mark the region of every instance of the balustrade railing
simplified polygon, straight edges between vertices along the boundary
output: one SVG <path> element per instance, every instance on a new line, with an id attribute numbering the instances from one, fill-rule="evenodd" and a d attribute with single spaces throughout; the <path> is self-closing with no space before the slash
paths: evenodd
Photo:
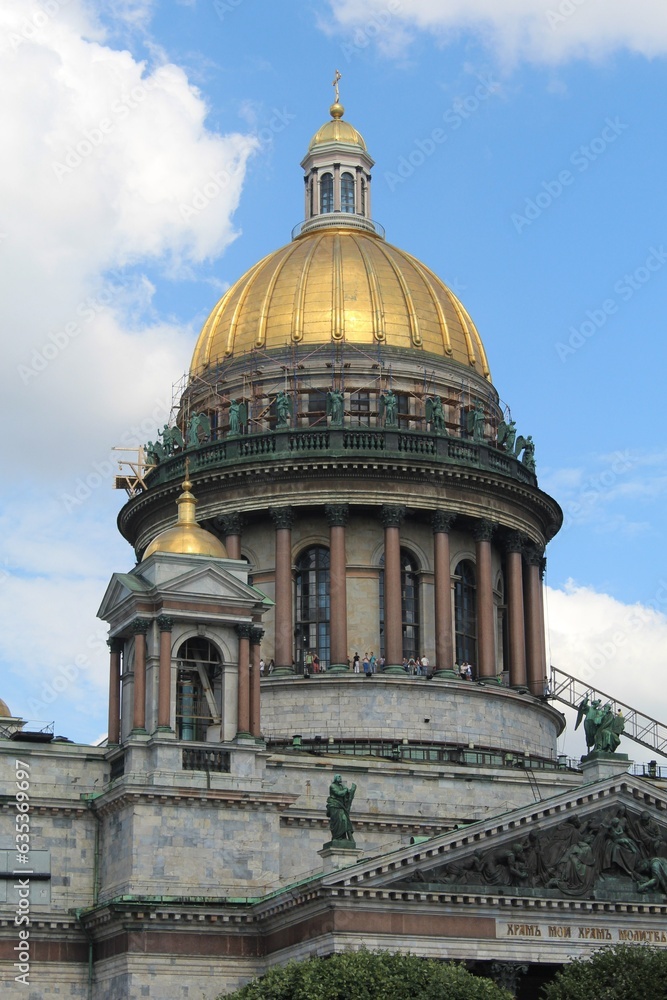
<path id="1" fill-rule="evenodd" d="M 491 442 L 474 442 L 440 433 L 424 431 L 407 431 L 396 428 L 364 427 L 342 427 L 331 425 L 318 428 L 276 428 L 272 430 L 227 437 L 223 440 L 218 439 L 178 453 L 164 460 L 145 476 L 148 487 L 183 477 L 185 469 L 185 457 L 189 458 L 189 472 L 262 459 L 284 459 L 286 455 L 313 455 L 342 454 L 357 459 L 395 456 L 400 460 L 409 457 L 446 465 L 461 464 L 497 472 L 531 485 L 536 485 L 536 476 L 513 456 L 501 451 Z"/>

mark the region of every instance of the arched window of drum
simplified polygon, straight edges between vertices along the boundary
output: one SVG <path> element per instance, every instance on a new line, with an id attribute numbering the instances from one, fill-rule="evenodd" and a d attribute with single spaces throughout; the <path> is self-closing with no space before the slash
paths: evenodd
<path id="1" fill-rule="evenodd" d="M 314 186 L 312 178 L 309 182 L 309 217 L 312 217 L 314 214 Z"/>
<path id="2" fill-rule="evenodd" d="M 455 654 L 457 663 L 468 662 L 473 668 L 473 672 L 476 673 L 477 648 L 476 609 L 476 577 L 474 564 L 469 560 L 463 560 L 456 565 L 454 594 L 455 604 Z"/>
<path id="3" fill-rule="evenodd" d="M 407 550 L 401 549 L 401 589 L 403 654 L 406 658 L 421 656 L 419 582 L 419 568 L 413 557 Z M 381 560 L 381 568 L 379 577 L 380 653 L 385 656 L 385 624 L 384 603 L 385 587 L 384 554 Z"/>
<path id="4" fill-rule="evenodd" d="M 329 213 L 333 212 L 333 175 L 329 172 L 322 175 L 320 183 L 320 214 Z"/>
<path id="5" fill-rule="evenodd" d="M 177 659 L 176 728 L 179 740 L 206 742 L 208 726 L 220 723 L 221 705 L 221 659 L 217 650 L 205 637 L 197 636 L 186 640 L 178 649 Z"/>
<path id="6" fill-rule="evenodd" d="M 354 178 L 352 174 L 348 172 L 344 172 L 341 177 L 341 211 L 349 213 L 355 213 L 355 201 Z"/>
<path id="7" fill-rule="evenodd" d="M 296 660 L 297 668 L 301 673 L 307 656 L 310 662 L 310 654 L 317 654 L 321 669 L 326 669 L 330 661 L 330 556 L 329 549 L 323 546 L 314 546 L 301 553 L 296 562 Z"/>
<path id="8" fill-rule="evenodd" d="M 507 621 L 507 607 L 505 601 L 505 588 L 503 575 L 499 573 L 496 584 L 494 604 L 496 611 L 496 672 L 501 673 L 508 669 L 509 659 L 509 647 Z"/>
<path id="9" fill-rule="evenodd" d="M 361 202 L 360 211 L 363 216 L 366 216 L 366 182 L 362 178 L 361 185 Z"/>

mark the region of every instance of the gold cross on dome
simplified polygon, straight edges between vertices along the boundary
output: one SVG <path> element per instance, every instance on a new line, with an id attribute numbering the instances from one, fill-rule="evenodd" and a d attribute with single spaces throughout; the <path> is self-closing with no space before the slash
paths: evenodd
<path id="1" fill-rule="evenodd" d="M 336 68 L 334 78 L 332 82 L 332 86 L 334 87 L 335 91 L 335 103 L 339 103 L 339 91 L 338 82 L 342 76 L 340 72 Z"/>

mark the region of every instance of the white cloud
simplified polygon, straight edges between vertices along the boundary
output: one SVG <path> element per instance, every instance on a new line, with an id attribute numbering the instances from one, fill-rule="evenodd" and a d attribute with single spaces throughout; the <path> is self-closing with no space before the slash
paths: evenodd
<path id="1" fill-rule="evenodd" d="M 260 144 L 253 136 L 236 132 L 220 135 L 206 127 L 207 104 L 179 66 L 168 63 L 150 37 L 150 0 L 116 0 L 105 9 L 115 16 L 113 43 L 85 0 L 5 0 L 0 9 L 0 87 L 5 98 L 0 109 L 3 153 L 0 163 L 0 266 L 4 278 L 0 314 L 3 362 L 0 376 L 4 419 L 5 496 L 0 514 L 0 657 L 5 685 L 25 691 L 24 704 L 10 706 L 28 717 L 44 716 L 31 702 L 44 703 L 46 717 L 59 719 L 59 731 L 77 728 L 68 718 L 72 707 L 86 713 L 97 734 L 104 717 L 107 652 L 95 614 L 112 569 L 130 568 L 133 553 L 113 529 L 114 514 L 124 498 L 110 489 L 115 459 L 111 445 L 146 442 L 169 417 L 172 383 L 186 370 L 196 331 L 160 315 L 153 303 L 155 288 L 141 268 L 170 277 L 192 276 L 198 264 L 221 253 L 237 235 L 232 220 L 242 190 L 247 161 Z M 150 66 L 115 46 L 117 36 L 127 45 L 138 32 L 153 61 Z M 45 695 L 56 678 L 67 687 L 50 702 Z M 73 664 L 79 672 L 75 681 L 63 676 Z"/>
<path id="2" fill-rule="evenodd" d="M 541 487 L 553 496 L 557 496 L 564 513 L 563 531 L 584 527 L 597 533 L 620 532 L 632 536 L 644 531 L 650 526 L 650 522 L 640 516 L 651 505 L 661 500 L 667 490 L 667 456 L 664 451 L 654 452 L 643 452 L 626 449 L 612 453 L 582 456 L 585 466 L 546 470 L 540 481 Z"/>
<path id="3" fill-rule="evenodd" d="M 149 69 L 128 52 L 111 49 L 79 0 L 26 9 L 21 0 L 7 0 L 0 13 L 0 85 L 7 99 L 0 113 L 4 152 L 0 169 L 0 254 L 5 294 L 0 317 L 3 340 L 3 397 L 9 412 L 22 414 L 20 430 L 8 440 L 13 469 L 51 473 L 56 456 L 60 466 L 93 461 L 102 441 L 140 419 L 186 367 L 193 332 L 155 319 L 150 310 L 150 285 L 128 296 L 122 268 L 147 262 L 173 273 L 221 253 L 236 235 L 231 219 L 241 193 L 247 159 L 258 146 L 254 137 L 237 133 L 218 135 L 206 129 L 206 104 L 179 67 L 166 63 Z M 145 3 L 123 3 L 129 19 L 147 15 Z M 98 308 L 110 285 L 103 277 L 115 269 L 111 296 Z"/>
<path id="4" fill-rule="evenodd" d="M 549 626 L 550 661 L 558 669 L 658 720 L 667 723 L 667 688 L 655 680 L 663 675 L 667 642 L 667 575 L 665 580 L 658 581 L 653 599 L 647 604 L 626 605 L 611 596 L 570 581 L 564 590 L 546 588 Z M 571 756 L 579 756 L 586 752 L 582 733 L 573 734 L 574 716 L 569 712 L 565 749 Z M 625 739 L 621 750 L 636 760 L 647 760 L 656 756 L 649 750 Z"/>
<path id="5" fill-rule="evenodd" d="M 667 53 L 667 21 L 662 0 L 638 0 L 633 5 L 624 0 L 505 0 L 501 3 L 496 0 L 434 0 L 336 0 L 330 4 L 334 19 L 346 33 L 349 46 L 365 47 L 376 40 L 381 47 L 390 52 L 407 46 L 416 30 L 431 32 L 444 44 L 462 32 L 474 32 L 505 62 L 512 62 L 520 58 L 553 64 L 575 57 L 597 59 L 621 48 L 650 58 Z"/>

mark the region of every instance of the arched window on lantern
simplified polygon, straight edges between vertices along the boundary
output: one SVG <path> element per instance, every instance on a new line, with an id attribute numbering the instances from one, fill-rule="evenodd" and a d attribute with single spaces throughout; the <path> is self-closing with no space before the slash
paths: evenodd
<path id="1" fill-rule="evenodd" d="M 329 172 L 322 175 L 320 182 L 320 213 L 323 214 L 333 212 L 333 175 Z"/>
<path id="2" fill-rule="evenodd" d="M 208 727 L 221 722 L 221 660 L 219 652 L 211 642 L 200 636 L 194 636 L 182 643 L 177 654 L 176 721 L 176 730 L 178 738 L 185 741 L 206 741 Z"/>
<path id="3" fill-rule="evenodd" d="M 341 177 L 341 212 L 355 213 L 355 184 L 353 175 L 349 172 L 344 172 Z"/>

